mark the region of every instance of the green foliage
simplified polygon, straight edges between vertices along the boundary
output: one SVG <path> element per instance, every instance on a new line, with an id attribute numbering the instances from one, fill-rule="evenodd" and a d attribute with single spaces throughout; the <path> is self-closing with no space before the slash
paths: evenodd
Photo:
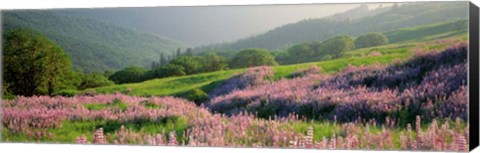
<path id="1" fill-rule="evenodd" d="M 313 49 L 311 48 L 309 44 L 305 43 L 297 45 L 291 47 L 287 49 L 287 51 L 289 55 L 293 55 L 297 57 L 307 57 L 311 56 L 315 53 Z"/>
<path id="2" fill-rule="evenodd" d="M 203 72 L 210 72 L 222 70 L 226 69 L 227 65 L 226 63 L 226 59 L 225 58 L 214 53 L 210 53 L 204 56 L 203 55 L 202 64 L 203 62 L 202 66 Z"/>
<path id="3" fill-rule="evenodd" d="M 111 80 L 118 84 L 128 83 L 139 82 L 143 81 L 143 77 L 147 71 L 147 70 L 141 67 L 135 66 L 130 66 L 128 67 L 123 69 L 115 73 L 109 77 L 109 80 Z"/>
<path id="4" fill-rule="evenodd" d="M 388 38 L 384 35 L 381 33 L 367 33 L 369 34 L 362 35 L 355 39 L 355 47 L 358 48 L 364 48 L 378 46 L 388 44 Z"/>
<path id="5" fill-rule="evenodd" d="M 261 49 L 257 49 L 253 48 L 255 49 L 247 49 L 243 50 L 235 56 L 235 57 L 231 62 L 230 66 L 233 68 L 241 68 L 259 66 L 269 66 L 278 65 L 275 60 L 273 56 L 269 51 Z"/>
<path id="6" fill-rule="evenodd" d="M 114 72 L 110 70 L 106 70 L 105 72 L 104 70 L 103 76 L 107 78 L 111 76 L 111 74 L 112 76 Z"/>
<path id="7" fill-rule="evenodd" d="M 3 36 L 4 40 L 3 44 L 4 80 L 4 86 L 6 86 L 8 91 L 15 95 L 22 95 L 27 96 L 48 94 L 51 95 L 55 92 L 72 86 L 68 78 L 71 74 L 71 64 L 68 55 L 64 54 L 63 50 L 52 41 L 38 33 L 27 29 L 16 29 L 5 32 Z"/>
<path id="8" fill-rule="evenodd" d="M 226 68 L 226 60 L 222 57 L 212 53 L 211 54 L 200 56 L 189 55 L 189 56 L 184 55 L 177 58 L 173 60 L 168 64 L 161 66 L 156 67 L 153 69 L 148 71 L 138 67 L 133 68 L 131 67 L 127 68 L 116 73 L 109 77 L 109 79 L 114 81 L 117 83 L 129 83 L 140 82 L 146 80 L 158 78 L 162 78 L 174 76 L 179 76 L 195 74 L 204 72 L 208 72 L 222 70 Z"/>
<path id="9" fill-rule="evenodd" d="M 202 71 L 202 60 L 200 57 L 196 56 L 181 56 L 177 58 L 170 62 L 170 64 L 181 66 L 184 68 L 184 71 L 187 75 L 192 74 L 198 73 Z"/>
<path id="10" fill-rule="evenodd" d="M 11 93 L 8 91 L 6 86 L 2 86 L 2 96 L 1 98 L 3 99 L 10 100 L 15 98 L 15 96 Z"/>
<path id="11" fill-rule="evenodd" d="M 81 82 L 78 87 L 78 89 L 83 90 L 89 88 L 94 88 L 98 87 L 105 86 L 113 85 L 114 83 L 107 78 L 104 74 L 98 73 L 93 73 L 89 74 L 79 74 L 81 78 Z"/>
<path id="12" fill-rule="evenodd" d="M 123 91 L 131 87 L 132 91 L 128 95 L 147 96 L 158 96 L 177 95 L 188 91 L 193 89 L 202 87 L 209 84 L 214 81 L 228 79 L 236 73 L 242 72 L 244 70 L 230 70 L 228 71 L 218 71 L 214 72 L 191 75 L 185 76 L 171 77 L 156 79 L 145 81 L 141 83 L 137 83 L 117 85 L 95 88 L 96 92 L 100 94 L 114 93 L 117 91 Z M 205 92 L 209 92 L 208 90 L 204 90 Z"/>
<path id="13" fill-rule="evenodd" d="M 185 70 L 183 66 L 171 64 L 169 64 L 159 67 L 156 69 L 149 71 L 146 77 L 147 78 L 151 79 L 156 78 L 160 78 L 174 76 L 182 76 L 186 75 Z"/>
<path id="14" fill-rule="evenodd" d="M 199 106 L 204 102 L 208 100 L 209 99 L 208 94 L 203 91 L 200 89 L 196 88 L 196 89 L 191 90 L 186 93 L 185 93 L 184 97 L 189 100 L 192 101 L 193 101 Z"/>
<path id="15" fill-rule="evenodd" d="M 339 57 L 342 53 L 343 52 L 352 50 L 354 47 L 354 42 L 352 38 L 347 36 L 339 36 L 332 38 L 322 42 L 322 48 L 321 50 L 327 54 L 331 55 L 335 57 Z"/>
<path id="16" fill-rule="evenodd" d="M 457 20 L 455 21 L 438 23 L 412 27 L 405 28 L 399 29 L 392 31 L 386 32 L 385 34 L 388 38 L 390 43 L 394 43 L 406 41 L 418 41 L 418 39 L 429 36 L 441 34 L 448 32 L 454 32 L 454 34 L 462 33 L 466 33 L 468 29 L 468 20 Z"/>

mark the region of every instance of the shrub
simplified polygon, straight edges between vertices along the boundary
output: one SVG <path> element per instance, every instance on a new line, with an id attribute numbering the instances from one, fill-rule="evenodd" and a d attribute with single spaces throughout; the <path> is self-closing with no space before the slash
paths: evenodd
<path id="1" fill-rule="evenodd" d="M 370 34 L 363 35 L 358 37 L 355 41 L 355 47 L 358 48 L 364 48 L 376 46 L 388 44 L 388 38 L 384 35 L 381 33 L 368 33 Z"/>
<path id="2" fill-rule="evenodd" d="M 2 99 L 9 99 L 10 100 L 15 98 L 15 96 L 13 94 L 6 90 L 6 87 L 4 86 L 2 91 L 3 95 L 2 93 Z"/>
<path id="3" fill-rule="evenodd" d="M 205 72 L 209 72 L 223 70 L 226 68 L 227 64 L 226 65 L 226 60 L 225 58 L 214 53 L 210 53 L 207 55 L 203 56 L 202 62 L 203 66 L 202 71 Z"/>
<path id="4" fill-rule="evenodd" d="M 339 57 L 342 53 L 343 52 L 351 50 L 354 48 L 354 44 L 353 39 L 347 36 L 339 36 L 323 41 L 321 47 L 322 47 L 321 50 L 326 54 L 327 54 L 331 55 L 335 57 Z"/>
<path id="5" fill-rule="evenodd" d="M 83 89 L 100 87 L 103 86 L 113 85 L 114 83 L 102 74 L 98 73 L 92 73 L 90 74 L 85 74 L 81 75 L 81 82 L 79 86 L 78 85 L 78 89 L 83 90 Z"/>
<path id="6" fill-rule="evenodd" d="M 147 72 L 145 68 L 140 67 L 136 66 L 130 66 L 119 71 L 110 76 L 109 79 L 113 81 L 118 84 L 129 83 L 138 82 L 143 81 L 143 78 L 146 73 Z"/>
<path id="7" fill-rule="evenodd" d="M 182 76 L 186 75 L 185 70 L 183 66 L 171 64 L 168 64 L 163 66 L 156 68 L 158 69 L 151 70 L 146 78 L 149 79 L 157 78 L 161 78 L 173 76 Z"/>
<path id="8" fill-rule="evenodd" d="M 233 68 L 241 68 L 259 66 L 269 66 L 278 65 L 273 56 L 269 51 L 261 49 L 247 49 L 243 50 L 235 56 L 235 58 L 231 61 L 230 66 Z"/>
<path id="9" fill-rule="evenodd" d="M 185 69 L 182 70 L 187 74 L 191 74 L 200 73 L 202 70 L 202 60 L 200 57 L 196 56 L 181 56 L 177 58 L 170 62 L 170 64 L 181 66 Z"/>

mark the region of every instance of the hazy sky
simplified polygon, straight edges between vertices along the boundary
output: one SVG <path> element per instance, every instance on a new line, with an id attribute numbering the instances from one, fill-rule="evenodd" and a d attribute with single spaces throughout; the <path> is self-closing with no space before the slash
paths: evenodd
<path id="1" fill-rule="evenodd" d="M 318 4 L 314 5 L 267 5 L 245 6 L 213 6 L 191 7 L 166 7 L 132 8 L 120 8 L 88 9 L 67 10 L 59 11 L 61 12 L 92 17 L 108 21 L 143 31 L 150 32 L 184 42 L 193 46 L 204 45 L 212 43 L 227 42 L 236 40 L 257 34 L 260 34 L 279 26 L 310 18 L 319 18 L 348 10 L 361 5 L 359 4 Z M 370 8 L 378 7 L 380 4 L 369 4 Z"/>

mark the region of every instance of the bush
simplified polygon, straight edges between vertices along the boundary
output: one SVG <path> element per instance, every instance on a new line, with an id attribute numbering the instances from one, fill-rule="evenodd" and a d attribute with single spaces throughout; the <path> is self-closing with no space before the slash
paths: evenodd
<path id="1" fill-rule="evenodd" d="M 241 68 L 259 66 L 269 66 L 278 65 L 273 56 L 269 51 L 261 49 L 247 49 L 243 50 L 235 56 L 235 58 L 231 61 L 230 66 L 233 68 Z"/>
<path id="2" fill-rule="evenodd" d="M 376 46 L 388 44 L 388 38 L 384 35 L 381 33 L 368 33 L 370 34 L 363 35 L 358 37 L 355 41 L 355 47 L 358 48 L 364 48 Z"/>
<path id="3" fill-rule="evenodd" d="M 322 42 L 321 47 L 321 52 L 331 55 L 335 57 L 339 57 L 343 52 L 351 50 L 354 48 L 354 43 L 353 39 L 347 36 L 339 36 L 332 38 Z"/>
<path id="4" fill-rule="evenodd" d="M 173 76 L 182 76 L 186 75 L 184 68 L 185 67 L 179 66 L 181 65 L 168 64 L 163 66 L 162 66 L 149 72 L 150 74 L 149 79 L 158 78 L 168 77 Z"/>
<path id="5" fill-rule="evenodd" d="M 113 85 L 114 83 L 102 74 L 98 73 L 92 73 L 90 74 L 85 74 L 81 75 L 81 82 L 79 86 L 78 85 L 78 89 L 83 90 L 83 89 L 100 87 L 103 86 Z"/>
<path id="6" fill-rule="evenodd" d="M 202 105 L 200 104 L 208 100 L 209 100 L 208 94 L 203 91 L 202 90 L 197 88 L 198 89 L 194 89 L 187 92 L 184 97 L 189 100 L 192 101 L 194 101 L 197 106 Z"/>
<path id="7" fill-rule="evenodd" d="M 187 74 L 191 74 L 200 73 L 202 70 L 202 58 L 201 58 L 197 56 L 181 56 L 177 58 L 170 62 L 170 64 L 178 65 L 183 67 L 183 71 Z"/>
<path id="8" fill-rule="evenodd" d="M 10 100 L 15 98 L 15 96 L 11 93 L 7 91 L 5 86 L 4 85 L 2 92 L 3 92 L 2 97 L 2 99 L 5 99 Z"/>
<path id="9" fill-rule="evenodd" d="M 126 68 L 125 68 L 115 73 L 109 77 L 109 80 L 111 80 L 118 84 L 129 83 L 139 82 L 143 81 L 143 78 L 147 71 L 146 69 L 141 67 L 135 66 L 131 66 Z"/>
<path id="10" fill-rule="evenodd" d="M 302 44 L 296 45 L 291 47 L 287 49 L 288 55 L 298 58 L 306 58 L 314 55 L 314 51 L 315 50 L 311 49 L 310 44 L 304 43 Z"/>
<path id="11" fill-rule="evenodd" d="M 224 70 L 226 67 L 227 66 L 225 57 L 220 56 L 214 53 L 210 53 L 202 57 L 203 72 L 211 72 L 215 71 Z"/>

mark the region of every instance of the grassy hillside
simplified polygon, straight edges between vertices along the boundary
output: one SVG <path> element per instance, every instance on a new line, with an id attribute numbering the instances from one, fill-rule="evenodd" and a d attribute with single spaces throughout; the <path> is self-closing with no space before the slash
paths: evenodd
<path id="1" fill-rule="evenodd" d="M 411 42 L 428 41 L 432 40 L 441 39 L 466 33 L 468 24 L 467 20 L 456 20 L 458 21 L 444 22 L 439 23 L 417 26 L 411 27 L 398 29 L 382 33 L 388 37 L 390 43 L 394 44 L 397 43 Z M 305 62 L 311 62 L 318 61 L 325 55 L 319 54 L 321 55 L 305 57 L 302 61 Z M 292 64 L 291 62 L 287 64 Z"/>
<path id="2" fill-rule="evenodd" d="M 442 39 L 434 39 L 434 41 L 412 42 L 400 43 L 370 48 L 366 48 L 350 51 L 343 55 L 343 57 L 336 59 L 327 61 L 306 63 L 290 65 L 283 65 L 273 67 L 275 75 L 274 78 L 278 79 L 286 77 L 292 73 L 301 69 L 316 65 L 325 73 L 335 73 L 350 65 L 355 65 L 353 66 L 376 64 L 374 63 L 387 64 L 399 60 L 405 60 L 412 56 L 416 50 L 422 49 L 429 50 L 446 48 L 454 42 L 466 40 L 466 34 L 465 33 Z M 205 91 L 208 92 L 220 82 L 246 70 L 244 69 L 236 69 L 234 70 L 230 70 L 213 72 L 186 76 L 157 79 L 147 81 L 139 83 L 116 85 L 92 89 L 99 93 L 106 93 L 123 92 L 130 90 L 129 95 L 146 96 L 154 96 L 177 95 L 193 89 L 200 88 Z"/>
<path id="3" fill-rule="evenodd" d="M 418 41 L 424 39 L 432 39 L 432 37 L 424 37 L 427 36 L 448 37 L 449 36 L 467 32 L 468 28 L 468 20 L 458 20 L 460 21 L 446 22 L 438 23 L 434 24 L 418 26 L 400 29 L 392 31 L 387 32 L 383 33 L 389 38 L 389 43 L 395 43 L 405 41 Z"/>
<path id="4" fill-rule="evenodd" d="M 243 39 L 232 43 L 220 44 L 197 48 L 200 50 L 204 50 L 208 48 L 222 50 L 228 50 L 232 49 L 237 50 L 247 48 L 264 48 L 272 50 L 282 49 L 290 46 L 304 42 L 321 41 L 342 34 L 350 35 L 354 36 L 371 32 L 385 32 L 397 29 L 415 26 L 462 19 L 466 19 L 468 13 L 467 10 L 468 2 L 435 2 L 433 3 L 407 3 L 375 15 L 363 17 L 358 19 L 350 20 L 331 20 L 327 18 L 315 19 L 306 20 L 282 26 L 271 30 L 263 34 Z"/>
<path id="5" fill-rule="evenodd" d="M 30 28 L 41 33 L 54 41 L 62 47 L 71 58 L 75 68 L 88 72 L 110 70 L 108 69 L 116 70 L 131 65 L 149 66 L 153 60 L 158 61 L 160 53 L 170 53 L 176 50 L 176 48 L 183 46 L 182 44 L 172 40 L 141 32 L 100 21 L 88 18 L 67 16 L 59 15 L 49 11 L 2 11 L 2 17 L 3 27 L 5 31 L 20 27 Z"/>

